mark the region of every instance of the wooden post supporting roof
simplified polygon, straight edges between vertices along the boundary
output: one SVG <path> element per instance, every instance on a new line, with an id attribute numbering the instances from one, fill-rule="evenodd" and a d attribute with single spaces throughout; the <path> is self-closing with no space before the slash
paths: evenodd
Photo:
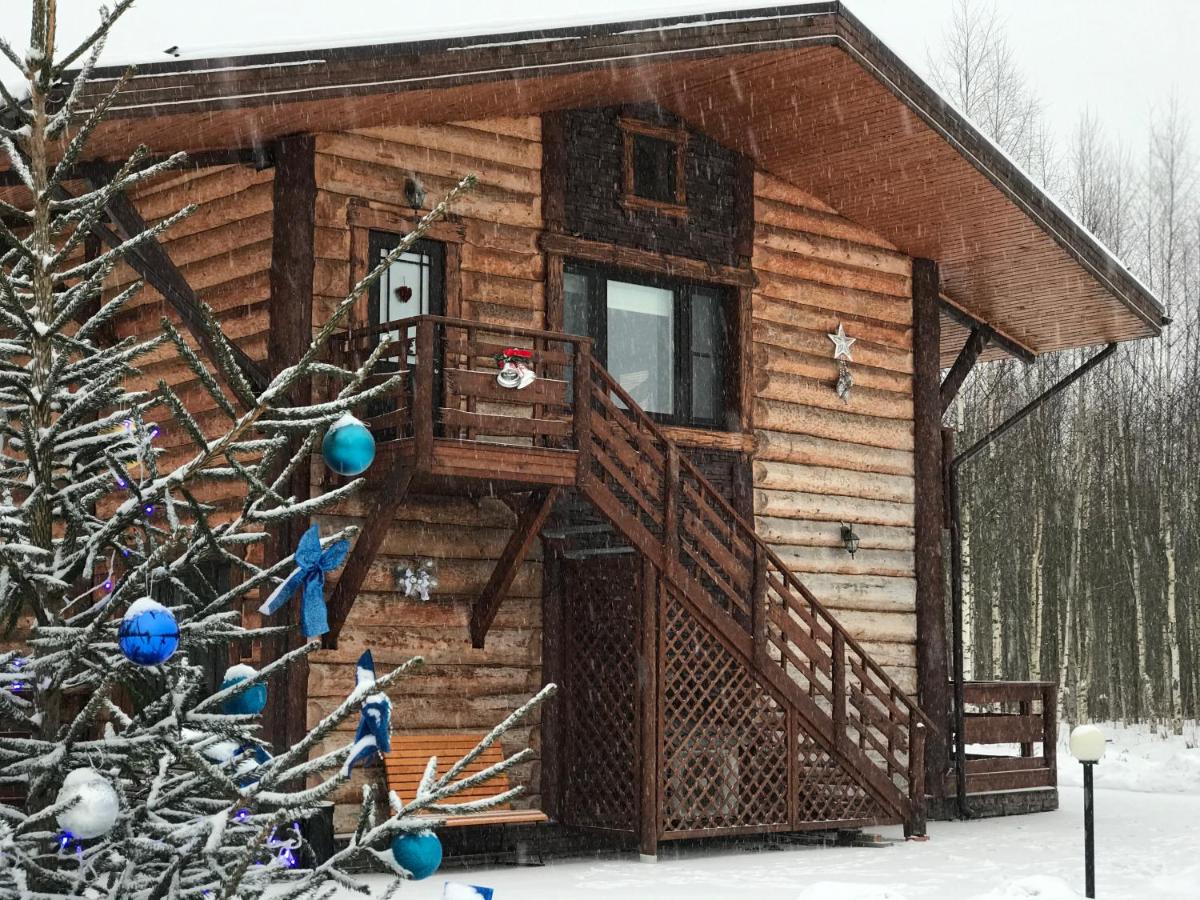
<path id="1" fill-rule="evenodd" d="M 512 534 L 498 561 L 490 579 L 473 606 L 470 624 L 470 634 L 473 648 L 483 648 L 487 633 L 525 557 L 537 538 L 561 490 L 556 486 L 545 490 L 533 492 L 519 515 Z"/>
<path id="2" fill-rule="evenodd" d="M 915 487 L 915 563 L 917 586 L 917 663 L 920 706 L 939 730 L 931 738 L 926 755 L 926 787 L 938 798 L 944 795 L 944 776 L 948 766 L 949 678 L 947 655 L 942 547 L 943 501 L 940 369 L 939 272 L 935 261 L 914 258 L 912 278 L 913 312 Z"/>
<path id="3" fill-rule="evenodd" d="M 267 357 L 275 374 L 298 361 L 312 341 L 312 299 L 314 279 L 314 235 L 316 192 L 315 169 L 315 139 L 310 135 L 299 135 L 278 140 L 274 152 L 278 163 L 274 172 L 273 197 L 272 246 L 269 282 Z M 272 703 L 267 707 L 267 734 L 280 746 L 291 746 L 307 732 L 307 658 L 301 658 L 276 676 Z M 272 528 L 268 564 L 293 553 L 309 522 L 294 518 Z M 303 639 L 295 626 L 299 619 L 299 604 L 286 604 L 276 615 L 275 624 L 293 625 L 292 630 L 269 641 L 275 657 L 300 645 Z M 299 500 L 309 498 L 311 487 L 310 462 L 306 458 L 296 465 L 281 493 Z M 292 404 L 308 404 L 312 398 L 312 384 L 306 378 L 292 387 L 287 400 Z M 289 460 L 299 449 L 302 439 L 294 437 L 284 458 Z"/>

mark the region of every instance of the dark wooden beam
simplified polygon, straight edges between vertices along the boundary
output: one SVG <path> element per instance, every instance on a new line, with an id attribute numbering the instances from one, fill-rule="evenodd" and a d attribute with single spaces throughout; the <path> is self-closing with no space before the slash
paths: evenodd
<path id="1" fill-rule="evenodd" d="M 513 532 L 497 563 L 489 581 L 474 604 L 470 622 L 470 634 L 473 648 L 482 648 L 489 630 L 513 582 L 521 564 L 538 536 L 560 493 L 560 488 L 552 487 L 531 494 L 518 518 Z"/>
<path id="2" fill-rule="evenodd" d="M 973 369 L 978 358 L 988 344 L 993 333 L 987 326 L 979 325 L 973 327 L 967 340 L 947 375 L 942 381 L 940 391 L 942 413 L 946 411 L 957 395 L 966 378 Z"/>
<path id="3" fill-rule="evenodd" d="M 126 262 L 178 312 L 183 323 L 210 357 L 216 359 L 216 345 L 204 328 L 200 300 L 158 239 L 148 239 L 130 249 L 126 255 Z M 147 224 L 130 199 L 124 193 L 118 193 L 109 201 L 107 211 L 120 233 L 99 222 L 92 231 L 112 248 L 118 246 L 128 239 L 146 230 Z M 269 382 L 265 370 L 231 341 L 230 349 L 235 362 L 254 391 L 261 392 Z"/>
<path id="4" fill-rule="evenodd" d="M 315 261 L 314 240 L 316 194 L 315 165 L 315 139 L 309 134 L 280 139 L 274 150 L 279 162 L 274 172 L 271 264 L 269 272 L 267 355 L 272 375 L 298 362 L 312 340 L 312 299 Z M 306 733 L 308 664 L 306 656 L 282 671 L 273 679 L 276 701 L 269 705 L 266 726 L 277 747 L 291 746 Z M 270 529 L 274 560 L 292 554 L 309 522 L 294 518 Z M 303 639 L 295 625 L 299 622 L 299 604 L 288 604 L 279 612 L 277 624 L 292 625 L 291 630 L 272 639 L 275 658 L 300 645 Z M 311 495 L 310 469 L 307 458 L 297 465 L 282 493 L 302 501 Z M 286 400 L 295 406 L 312 402 L 312 382 L 306 378 L 293 386 Z M 302 448 L 301 435 L 291 439 L 285 458 L 289 459 Z"/>
<path id="5" fill-rule="evenodd" d="M 375 496 L 363 521 L 361 529 L 328 603 L 328 617 L 330 630 L 323 638 L 325 649 L 336 649 L 340 633 L 369 570 L 382 545 L 397 508 L 402 504 L 411 486 L 414 470 L 404 462 L 398 453 L 392 457 L 391 467 L 380 482 L 373 484 L 373 478 L 367 485 L 375 487 Z"/>
<path id="6" fill-rule="evenodd" d="M 639 711 L 638 747 L 639 763 L 639 850 L 642 857 L 652 858 L 657 856 L 659 832 L 659 792 L 658 739 L 660 729 L 658 671 L 659 657 L 658 642 L 659 574 L 648 558 L 643 557 L 641 572 L 639 643 L 637 676 Z"/>
<path id="7" fill-rule="evenodd" d="M 942 797 L 949 758 L 946 736 L 949 722 L 949 676 L 947 657 L 942 543 L 943 505 L 942 438 L 941 430 L 939 272 L 936 262 L 926 259 L 914 259 L 912 276 L 913 314 L 915 485 L 915 561 L 917 588 L 917 656 L 919 703 L 939 731 L 931 736 L 926 755 L 926 784 L 938 797 Z"/>
<path id="8" fill-rule="evenodd" d="M 939 295 L 941 309 L 944 313 L 964 327 L 970 329 L 981 327 L 990 333 L 990 341 L 1010 355 L 1028 364 L 1034 361 L 1036 354 L 1031 348 L 1005 332 L 999 327 L 980 318 L 946 296 Z"/>
<path id="9" fill-rule="evenodd" d="M 248 166 L 261 170 L 275 165 L 271 148 L 261 146 L 240 147 L 189 153 L 183 162 L 176 167 L 175 171 L 233 165 Z M 107 179 L 113 170 L 113 162 L 101 160 L 84 160 L 70 167 L 62 177 L 62 181 Z M 18 187 L 24 184 L 15 171 L 7 169 L 0 172 L 0 187 Z M 133 171 L 138 171 L 163 162 L 171 157 L 167 155 L 149 155 L 142 159 Z"/>

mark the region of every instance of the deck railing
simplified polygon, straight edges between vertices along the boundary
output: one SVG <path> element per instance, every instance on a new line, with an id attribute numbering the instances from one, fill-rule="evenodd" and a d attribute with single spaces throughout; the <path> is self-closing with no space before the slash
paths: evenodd
<path id="1" fill-rule="evenodd" d="M 1055 786 L 1056 781 L 1057 705 L 1057 685 L 1052 682 L 989 682 L 964 682 L 964 726 L 966 794 Z M 950 790 L 957 784 L 952 780 Z"/>
<path id="2" fill-rule="evenodd" d="M 571 372 L 586 370 L 590 356 L 590 340 L 578 336 L 436 316 L 418 316 L 351 331 L 334 341 L 334 353 L 349 364 L 363 361 L 386 335 L 390 340 L 366 386 L 402 375 L 404 386 L 391 397 L 370 404 L 365 419 L 373 431 L 387 439 L 415 439 L 418 453 L 436 438 L 572 450 L 579 448 L 573 423 Z M 499 358 L 510 348 L 526 349 L 537 380 L 523 389 L 508 388 L 498 384 Z"/>

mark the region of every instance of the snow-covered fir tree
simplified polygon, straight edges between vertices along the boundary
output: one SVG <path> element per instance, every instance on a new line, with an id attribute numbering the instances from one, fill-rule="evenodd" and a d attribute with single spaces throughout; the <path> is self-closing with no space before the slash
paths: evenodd
<path id="1" fill-rule="evenodd" d="M 469 779 L 462 776 L 466 764 L 547 694 L 539 694 L 443 777 L 431 763 L 417 796 L 378 798 L 365 788 L 362 819 L 350 844 L 320 865 L 289 869 L 292 822 L 301 821 L 346 781 L 349 759 L 370 755 L 387 732 L 386 686 L 415 667 L 418 660 L 375 678 L 367 671 L 343 703 L 294 747 L 267 748 L 258 717 L 239 703 L 280 669 L 321 646 L 313 640 L 261 667 L 232 671 L 229 686 L 211 693 L 199 658 L 273 630 L 245 630 L 240 619 L 243 600 L 296 586 L 305 558 L 283 557 L 256 566 L 247 548 L 267 541 L 269 527 L 291 517 L 306 519 L 359 487 L 359 479 L 304 502 L 282 494 L 295 467 L 305 467 L 324 428 L 354 407 L 399 388 L 396 378 L 364 390 L 364 382 L 384 344 L 356 371 L 325 362 L 323 348 L 354 302 L 471 181 L 467 179 L 345 299 L 300 360 L 254 391 L 209 310 L 202 312 L 206 361 L 166 319 L 155 339 L 110 339 L 110 327 L 140 287 L 105 294 L 105 281 L 131 249 L 170 228 L 190 211 L 185 209 L 105 252 L 84 253 L 85 242 L 114 197 L 182 163 L 182 157 L 154 163 L 140 149 L 103 184 L 81 193 L 69 176 L 122 82 L 105 103 L 83 110 L 78 98 L 112 25 L 133 3 L 120 0 L 79 47 L 57 53 L 55 0 L 33 0 L 30 46 L 23 53 L 0 41 L 0 52 L 26 79 L 23 91 L 1 91 L 0 147 L 23 186 L 23 202 L 0 203 L 0 621 L 22 638 L 21 648 L 0 654 L 0 748 L 0 787 L 24 800 L 0 805 L 0 900 L 71 898 L 138 900 L 258 898 L 270 887 L 279 898 L 325 898 L 341 887 L 368 892 L 348 871 L 372 860 L 403 878 L 387 847 L 395 836 L 432 825 L 431 815 L 482 808 L 489 801 L 455 805 L 454 794 L 524 760 L 524 753 Z M 171 387 L 133 391 L 139 363 L 170 344 L 224 417 L 224 426 L 205 431 Z M 160 469 L 155 435 L 167 429 L 192 441 L 187 461 Z M 336 751 L 308 757 L 341 722 L 363 715 L 358 740 Z M 327 400 L 289 407 L 290 387 L 313 376 L 335 385 Z M 219 514 L 201 498 L 212 483 L 236 484 L 241 508 Z M 316 557 L 344 555 L 345 531 L 321 536 Z M 228 589 L 208 577 L 214 560 L 238 570 Z M 156 657 L 177 640 L 177 650 L 160 664 Z"/>

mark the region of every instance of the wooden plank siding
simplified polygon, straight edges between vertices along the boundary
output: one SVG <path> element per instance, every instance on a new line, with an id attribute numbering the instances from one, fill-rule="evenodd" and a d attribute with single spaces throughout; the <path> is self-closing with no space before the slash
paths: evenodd
<path id="1" fill-rule="evenodd" d="M 393 727 L 400 735 L 487 731 L 541 687 L 541 547 L 536 543 L 521 566 L 488 634 L 486 649 L 472 649 L 469 638 L 471 605 L 485 587 L 513 529 L 515 515 L 499 500 L 412 496 L 399 509 L 348 618 L 336 650 L 324 650 L 312 656 L 308 705 L 310 727 L 337 705 L 353 686 L 355 661 L 368 648 L 381 672 L 419 654 L 426 665 L 391 690 Z M 404 202 L 404 181 L 415 176 L 427 190 L 427 204 L 433 204 L 463 176 L 475 173 L 479 184 L 457 204 L 443 231 L 454 239 L 459 271 L 447 271 L 447 314 L 490 323 L 542 328 L 544 324 L 544 263 L 537 241 L 542 227 L 540 118 L 528 117 L 444 124 L 385 127 L 316 136 L 316 263 L 314 324 L 320 324 L 368 265 L 357 222 L 396 223 L 396 231 L 415 218 Z M 439 585 L 430 603 L 405 598 L 396 590 L 395 569 L 402 560 L 436 559 Z M 364 778 L 382 786 L 381 767 L 361 771 L 335 798 L 335 831 L 351 831 L 357 818 Z M 368 497 L 360 495 L 319 519 L 326 529 L 361 522 Z M 511 783 L 527 785 L 530 792 L 513 804 L 518 808 L 539 806 L 537 758 L 510 773 Z M 537 718 L 504 738 L 506 756 L 528 746 L 540 749 Z M 325 742 L 328 750 L 346 742 L 357 723 L 352 720 Z M 326 473 L 320 460 L 313 460 L 313 490 L 319 490 Z"/>
<path id="2" fill-rule="evenodd" d="M 753 265 L 758 283 L 753 295 L 752 342 L 754 382 L 753 420 L 756 440 L 753 471 L 755 528 L 906 691 L 916 688 L 916 658 L 911 261 L 880 236 L 837 215 L 828 205 L 786 182 L 760 172 L 755 177 Z M 833 391 L 838 372 L 828 336 L 841 322 L 856 341 L 852 350 L 853 387 L 845 402 Z M 862 543 L 852 559 L 842 546 L 840 523 L 853 523 Z"/>

